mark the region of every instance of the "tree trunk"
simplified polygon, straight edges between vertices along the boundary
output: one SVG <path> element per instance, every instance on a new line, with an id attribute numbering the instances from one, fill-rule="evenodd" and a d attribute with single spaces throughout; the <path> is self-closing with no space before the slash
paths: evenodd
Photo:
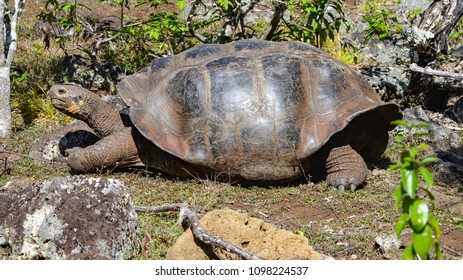
<path id="1" fill-rule="evenodd" d="M 17 48 L 17 33 L 16 29 L 19 17 L 24 9 L 25 0 L 14 0 L 14 5 L 12 9 L 8 6 L 8 0 L 0 0 L 0 139 L 9 136 L 12 130 L 12 126 L 10 102 L 10 71 L 14 55 Z"/>
<path id="2" fill-rule="evenodd" d="M 12 128 L 11 112 L 10 105 L 10 67 L 0 66 L 0 139 L 6 137 L 11 134 Z"/>
<path id="3" fill-rule="evenodd" d="M 418 54 L 416 63 L 418 67 L 426 67 L 441 54 L 445 55 L 451 52 L 449 49 L 448 40 L 449 35 L 455 27 L 460 18 L 463 16 L 463 0 L 435 0 L 422 15 L 421 20 L 417 27 L 420 32 L 424 31 L 429 32 L 433 35 L 433 38 L 425 40 L 418 45 L 416 45 L 414 49 Z M 439 111 L 445 109 L 449 98 L 456 92 L 450 83 L 447 87 L 441 83 L 436 81 L 432 76 L 418 72 L 412 72 L 408 90 L 410 98 L 415 104 L 420 105 L 425 109 Z"/>
<path id="4" fill-rule="evenodd" d="M 421 21 L 418 26 L 419 29 L 433 33 L 435 37 L 429 42 L 428 53 L 435 54 L 441 53 L 446 54 L 449 52 L 448 39 L 449 35 L 456 25 L 459 20 L 463 15 L 463 1 L 459 0 L 435 0 L 422 15 Z M 423 58 L 422 61 L 424 62 L 428 60 Z M 420 60 L 417 64 L 422 64 Z M 424 52 L 422 55 L 427 56 Z M 419 66 L 425 66 L 424 64 Z"/>

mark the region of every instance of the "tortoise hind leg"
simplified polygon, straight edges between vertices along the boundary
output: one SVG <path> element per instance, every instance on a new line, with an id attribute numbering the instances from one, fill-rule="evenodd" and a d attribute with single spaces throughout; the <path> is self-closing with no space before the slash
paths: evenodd
<path id="1" fill-rule="evenodd" d="M 66 150 L 68 164 L 73 171 L 78 172 L 85 172 L 94 171 L 100 168 L 131 167 L 129 166 L 142 166 L 142 164 L 136 147 L 131 134 L 131 128 L 127 127 L 108 136 L 103 138 L 93 145 L 83 148 L 74 148 Z"/>
<path id="2" fill-rule="evenodd" d="M 336 147 L 331 150 L 328 156 L 326 163 L 327 175 L 326 180 L 329 186 L 330 186 L 343 192 L 347 186 L 352 190 L 354 190 L 360 185 L 364 183 L 366 179 L 368 170 L 365 162 L 361 156 L 349 145 Z"/>

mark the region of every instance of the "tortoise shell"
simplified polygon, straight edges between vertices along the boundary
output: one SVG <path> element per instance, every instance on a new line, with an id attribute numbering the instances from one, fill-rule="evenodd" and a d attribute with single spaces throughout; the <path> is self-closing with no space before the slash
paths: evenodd
<path id="1" fill-rule="evenodd" d="M 377 122 L 388 125 L 390 121 L 401 117 L 396 104 L 382 102 L 370 85 L 355 71 L 315 47 L 299 42 L 275 42 L 256 40 L 243 40 L 222 45 L 208 44 L 197 46 L 177 55 L 158 59 L 137 73 L 126 78 L 118 84 L 118 92 L 129 107 L 129 116 L 136 128 L 149 140 L 167 153 L 192 165 L 204 167 L 218 173 L 232 174 L 250 181 L 274 180 L 283 181 L 301 176 L 301 161 L 307 167 L 316 163 L 310 160 L 329 140 L 333 135 L 343 130 L 354 118 L 373 111 Z M 140 153 L 151 153 L 150 148 Z"/>

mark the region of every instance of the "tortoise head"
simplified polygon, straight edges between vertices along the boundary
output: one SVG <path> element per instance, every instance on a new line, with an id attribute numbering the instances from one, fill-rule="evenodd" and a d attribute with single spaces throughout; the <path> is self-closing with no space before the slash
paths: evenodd
<path id="1" fill-rule="evenodd" d="M 58 110 L 72 117 L 79 119 L 85 118 L 89 114 L 93 111 L 95 102 L 98 100 L 98 96 L 94 93 L 90 91 L 79 86 L 67 84 L 61 85 L 55 85 L 50 88 L 49 95 L 51 99 L 52 105 Z"/>

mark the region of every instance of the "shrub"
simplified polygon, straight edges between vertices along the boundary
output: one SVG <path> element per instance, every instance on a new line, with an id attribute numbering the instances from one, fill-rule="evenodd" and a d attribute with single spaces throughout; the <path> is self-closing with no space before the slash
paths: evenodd
<path id="1" fill-rule="evenodd" d="M 402 150 L 400 157 L 400 162 L 389 167 L 387 171 L 400 170 L 402 180 L 400 186 L 394 190 L 393 195 L 396 202 L 394 207 L 398 208 L 402 205 L 402 214 L 396 224 L 396 233 L 399 238 L 407 224 L 412 230 L 412 243 L 405 248 L 403 255 L 403 259 L 430 259 L 430 250 L 434 245 L 436 259 L 441 259 L 440 240 L 440 228 L 438 219 L 431 212 L 435 205 L 435 198 L 431 191 L 431 189 L 434 184 L 433 178 L 430 172 L 424 165 L 436 161 L 435 157 L 420 158 L 420 153 L 429 147 L 423 143 L 417 144 L 417 138 L 428 135 L 426 133 L 416 129 L 429 126 L 427 123 L 410 123 L 400 120 L 393 123 L 401 126 L 406 129 L 405 135 L 399 135 L 395 138 Z M 419 190 L 423 190 L 427 197 L 431 201 L 432 209 L 429 208 L 424 198 L 419 197 L 420 194 Z M 419 176 L 424 180 L 425 186 L 421 186 Z"/>
<path id="2" fill-rule="evenodd" d="M 351 26 L 343 9 L 343 0 L 290 0 L 288 6 L 292 16 L 293 17 L 290 22 L 285 22 L 289 30 L 289 37 L 294 40 L 308 42 L 321 49 L 329 37 L 332 41 L 335 39 L 335 35 L 339 32 L 342 25 L 344 25 L 348 30 Z"/>

